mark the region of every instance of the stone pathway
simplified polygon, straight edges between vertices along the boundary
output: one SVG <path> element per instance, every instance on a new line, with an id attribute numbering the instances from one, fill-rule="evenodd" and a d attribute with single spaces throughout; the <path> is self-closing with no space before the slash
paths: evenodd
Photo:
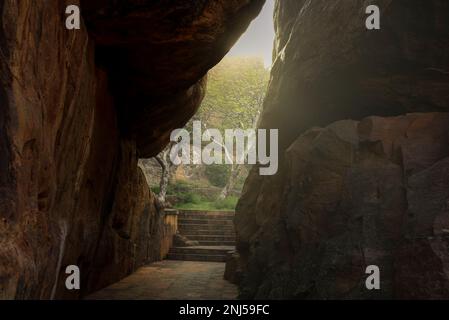
<path id="1" fill-rule="evenodd" d="M 176 300 L 180 299 L 217 300 L 236 299 L 237 295 L 237 290 L 236 286 L 223 279 L 225 264 L 218 262 L 208 262 L 186 261 L 165 260 L 142 267 L 133 274 L 118 282 L 87 297 L 87 299 L 110 299 L 114 300 L 131 299 L 143 299 Z"/>

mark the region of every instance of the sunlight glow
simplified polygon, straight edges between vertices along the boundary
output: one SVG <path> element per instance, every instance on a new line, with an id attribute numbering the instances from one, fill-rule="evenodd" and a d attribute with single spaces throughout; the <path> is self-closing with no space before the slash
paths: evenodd
<path id="1" fill-rule="evenodd" d="M 274 30 L 273 20 L 274 4 L 274 0 L 267 0 L 265 5 L 258 17 L 253 21 L 246 32 L 241 37 L 228 54 L 228 56 L 258 56 L 262 57 L 266 68 L 270 67 L 272 63 L 272 53 L 274 37 L 275 37 Z"/>

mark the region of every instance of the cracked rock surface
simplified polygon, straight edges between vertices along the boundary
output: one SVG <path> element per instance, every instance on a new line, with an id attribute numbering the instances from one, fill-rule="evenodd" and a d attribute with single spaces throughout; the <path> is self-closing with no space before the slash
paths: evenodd
<path id="1" fill-rule="evenodd" d="M 287 0 L 275 3 L 275 60 L 259 127 L 279 129 L 280 168 L 276 176 L 258 176 L 258 168 L 253 168 L 246 182 L 236 213 L 238 260 L 232 262 L 239 267 L 240 295 L 244 298 L 278 299 L 411 298 L 449 298 L 449 239 L 448 235 L 449 171 L 449 125 L 448 121 L 449 95 L 449 2 L 442 0 L 423 1 L 389 0 L 375 1 L 381 11 L 381 31 L 368 31 L 365 27 L 367 1 Z M 381 291 L 365 289 L 365 268 L 373 263 L 381 269 Z"/>
<path id="2" fill-rule="evenodd" d="M 150 157 L 164 148 L 170 131 L 183 126 L 198 108 L 204 94 L 205 75 L 226 53 L 262 7 L 263 0 L 211 0 L 193 1 L 113 0 L 63 1 L 6 0 L 0 3 L 0 298 L 34 299 L 76 298 L 117 281 L 145 263 L 161 259 L 164 253 L 160 251 L 165 234 L 162 214 L 137 164 L 138 157 Z M 80 30 L 66 30 L 65 25 L 65 7 L 74 4 L 80 6 L 83 22 Z M 81 272 L 81 291 L 67 291 L 64 286 L 66 265 L 78 265 Z"/>

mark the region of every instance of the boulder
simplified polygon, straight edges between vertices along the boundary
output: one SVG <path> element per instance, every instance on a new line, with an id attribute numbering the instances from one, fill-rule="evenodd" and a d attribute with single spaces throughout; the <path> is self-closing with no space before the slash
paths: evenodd
<path id="1" fill-rule="evenodd" d="M 301 135 L 288 149 L 279 175 L 261 180 L 256 171 L 251 172 L 244 194 L 237 207 L 236 228 L 239 251 L 244 277 L 240 284 L 243 298 L 367 299 L 449 298 L 449 255 L 447 249 L 449 242 L 449 219 L 449 113 L 423 113 L 387 118 L 372 116 L 359 121 L 343 120 L 324 128 L 314 128 Z M 379 266 L 381 273 L 381 290 L 367 290 L 365 269 L 370 265 Z M 249 202 L 256 197 L 258 202 Z M 254 181 L 259 181 L 256 189 Z"/>
<path id="2" fill-rule="evenodd" d="M 258 127 L 279 130 L 279 172 L 273 176 L 260 176 L 256 165 L 246 180 L 242 196 L 237 205 L 235 223 L 242 278 L 239 285 L 241 298 L 279 299 L 414 298 L 449 298 L 449 279 L 447 223 L 448 219 L 448 160 L 449 60 L 449 2 L 442 0 L 379 0 L 375 2 L 381 13 L 381 30 L 367 30 L 365 26 L 367 0 L 284 0 L 276 2 L 274 59 L 269 87 Z M 367 265 L 379 265 L 381 272 L 381 290 L 367 290 L 365 285 Z"/>
<path id="3" fill-rule="evenodd" d="M 449 110 L 449 25 L 444 21 L 449 21 L 449 3 L 444 0 L 417 0 L 412 2 L 405 0 L 381 0 L 375 1 L 381 12 L 381 29 L 373 31 L 365 27 L 367 1 L 361 0 L 348 1 L 344 0 L 286 0 L 276 2 L 275 15 L 276 37 L 274 51 L 274 62 L 271 73 L 271 78 L 260 126 L 268 128 L 279 128 L 281 147 L 285 149 L 303 132 L 314 126 L 326 126 L 341 119 L 352 119 L 359 120 L 370 115 L 391 116 L 414 112 L 445 112 Z"/>

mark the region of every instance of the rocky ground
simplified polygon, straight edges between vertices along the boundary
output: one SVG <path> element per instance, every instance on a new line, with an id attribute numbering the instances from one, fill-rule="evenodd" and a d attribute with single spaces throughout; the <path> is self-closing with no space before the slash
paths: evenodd
<path id="1" fill-rule="evenodd" d="M 214 262 L 180 261 L 165 260 L 141 268 L 132 275 L 104 289 L 89 295 L 86 299 L 93 300 L 149 300 L 234 300 L 237 296 L 237 287 L 223 279 L 224 263 Z"/>

